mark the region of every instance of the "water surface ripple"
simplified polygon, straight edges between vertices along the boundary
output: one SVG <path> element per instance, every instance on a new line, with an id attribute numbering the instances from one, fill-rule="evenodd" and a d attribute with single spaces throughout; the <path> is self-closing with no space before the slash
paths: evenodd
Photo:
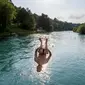
<path id="1" fill-rule="evenodd" d="M 74 33 L 70 31 L 66 32 L 53 32 L 49 34 L 33 34 L 26 37 L 10 37 L 9 39 L 0 41 L 0 85 L 85 85 L 85 35 L 80 35 L 76 33 Z M 52 53 L 52 57 L 47 65 L 45 65 L 42 72 L 38 73 L 36 71 L 36 65 L 37 65 L 34 61 L 34 52 L 37 47 L 38 47 L 40 42 L 39 42 L 38 38 L 42 36 L 44 36 L 48 37 L 48 46 Z"/>

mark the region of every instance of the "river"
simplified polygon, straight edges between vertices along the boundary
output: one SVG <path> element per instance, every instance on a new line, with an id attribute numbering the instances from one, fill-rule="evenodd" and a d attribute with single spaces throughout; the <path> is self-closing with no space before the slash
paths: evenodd
<path id="1" fill-rule="evenodd" d="M 0 42 L 0 85 L 85 85 L 85 35 L 81 35 L 70 31 L 65 31 L 61 32 L 53 32 L 49 34 L 32 34 L 28 36 L 23 36 L 17 37 L 19 36 L 13 37 L 9 37 L 8 39 L 2 40 Z M 40 43 L 38 39 L 39 37 L 43 37 L 41 36 L 46 36 L 48 39 L 48 47 L 51 51 L 52 52 L 52 56 L 48 64 L 44 65 L 43 68 L 42 72 L 37 72 L 36 69 L 37 64 L 34 61 L 34 56 L 35 50 L 39 45 Z"/>

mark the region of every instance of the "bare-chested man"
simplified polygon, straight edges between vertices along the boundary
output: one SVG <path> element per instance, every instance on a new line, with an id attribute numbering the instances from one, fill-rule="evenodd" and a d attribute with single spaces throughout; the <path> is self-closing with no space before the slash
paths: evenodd
<path id="1" fill-rule="evenodd" d="M 36 61 L 38 65 L 37 68 L 37 72 L 40 72 L 42 69 L 42 65 L 47 63 L 49 60 L 51 56 L 51 52 L 50 51 L 47 47 L 47 39 L 45 37 L 46 42 L 45 43 L 45 48 L 42 47 L 42 41 L 40 37 L 39 39 L 41 43 L 40 47 L 36 49 L 35 54 L 35 59 L 34 57 L 35 63 Z"/>

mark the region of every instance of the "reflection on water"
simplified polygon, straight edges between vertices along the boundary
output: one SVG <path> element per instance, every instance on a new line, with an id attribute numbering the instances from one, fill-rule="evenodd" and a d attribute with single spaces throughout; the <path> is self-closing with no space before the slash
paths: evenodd
<path id="1" fill-rule="evenodd" d="M 85 36 L 83 35 L 79 35 L 79 34 L 68 31 L 69 32 L 53 32 L 49 34 L 33 34 L 26 37 L 11 37 L 7 40 L 4 40 L 0 42 L 0 85 L 85 85 L 85 64 Z M 48 37 L 48 44 L 50 51 L 51 49 L 52 55 L 52 56 L 48 64 L 44 65 L 43 68 L 42 72 L 38 73 L 37 71 L 36 73 L 36 67 L 37 65 L 34 60 L 34 53 L 36 48 L 39 47 L 39 43 L 40 43 L 38 39 L 40 36 L 44 36 Z"/>

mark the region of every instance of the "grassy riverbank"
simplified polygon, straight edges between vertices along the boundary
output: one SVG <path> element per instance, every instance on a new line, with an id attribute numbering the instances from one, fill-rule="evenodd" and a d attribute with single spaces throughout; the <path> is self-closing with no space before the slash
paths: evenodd
<path id="1" fill-rule="evenodd" d="M 7 30 L 3 31 L 5 32 L 0 33 L 0 38 L 2 38 L 12 36 L 17 36 L 15 35 L 20 36 L 26 36 L 30 34 L 37 33 L 36 31 L 26 30 L 21 28 L 14 25 L 7 27 Z"/>

